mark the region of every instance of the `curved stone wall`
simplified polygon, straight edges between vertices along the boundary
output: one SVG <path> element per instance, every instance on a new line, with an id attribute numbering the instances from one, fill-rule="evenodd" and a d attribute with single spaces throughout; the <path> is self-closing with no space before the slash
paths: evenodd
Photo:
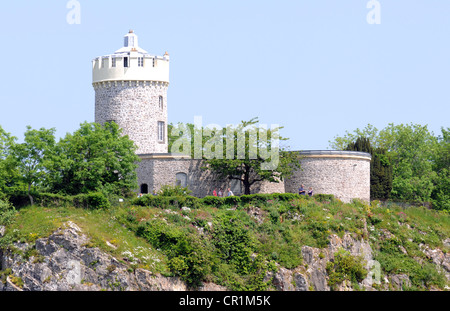
<path id="1" fill-rule="evenodd" d="M 332 194 L 343 202 L 350 202 L 354 197 L 369 202 L 370 200 L 370 165 L 371 155 L 368 153 L 352 151 L 303 151 L 299 154 L 303 157 L 300 161 L 301 165 L 301 170 L 297 170 L 290 178 L 285 180 L 285 191 L 291 193 L 298 193 L 298 188 L 303 184 L 306 191 L 312 186 L 314 194 Z"/>
<path id="2" fill-rule="evenodd" d="M 130 139 L 134 141 L 138 148 L 136 154 L 163 153 L 167 152 L 168 147 L 167 136 L 167 93 L 168 83 L 151 81 L 114 81 L 108 82 L 94 83 L 95 95 L 95 122 L 103 124 L 104 122 L 115 121 L 123 131 L 124 135 L 128 135 Z M 158 122 L 164 122 L 164 140 L 159 142 L 158 138 Z M 162 96 L 162 100 L 160 103 L 160 96 Z"/>

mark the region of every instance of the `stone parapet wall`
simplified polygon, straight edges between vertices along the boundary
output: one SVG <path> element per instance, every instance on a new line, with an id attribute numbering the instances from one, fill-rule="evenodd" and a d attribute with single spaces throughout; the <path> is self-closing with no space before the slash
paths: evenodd
<path id="1" fill-rule="evenodd" d="M 297 170 L 290 178 L 285 180 L 285 191 L 291 193 L 297 193 L 299 187 L 303 184 L 306 191 L 312 186 L 314 194 L 322 193 L 327 194 L 332 194 L 343 202 L 349 202 L 354 198 L 358 198 L 365 201 L 370 201 L 370 163 L 371 157 L 369 153 L 346 151 L 307 151 L 301 153 L 302 159 L 300 160 L 301 166 L 301 170 Z"/>

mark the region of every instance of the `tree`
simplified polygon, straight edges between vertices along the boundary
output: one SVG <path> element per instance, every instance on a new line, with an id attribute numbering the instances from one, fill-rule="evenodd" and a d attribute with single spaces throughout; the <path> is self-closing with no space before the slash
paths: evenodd
<path id="1" fill-rule="evenodd" d="M 361 129 L 357 128 L 353 133 L 346 131 L 344 136 L 335 136 L 333 141 L 329 141 L 330 147 L 335 150 L 345 150 L 348 146 L 356 141 L 359 137 L 363 137 L 367 138 L 370 142 L 372 147 L 375 148 L 381 147 L 379 145 L 379 130 L 369 123 L 365 128 Z"/>
<path id="2" fill-rule="evenodd" d="M 286 151 L 284 147 L 280 147 L 279 142 L 288 140 L 279 136 L 279 130 L 283 127 L 269 128 L 257 127 L 258 121 L 256 117 L 248 121 L 243 121 L 237 127 L 217 128 L 205 128 L 199 129 L 191 124 L 183 126 L 178 125 L 176 131 L 184 133 L 170 136 L 169 150 L 179 152 L 181 145 L 184 152 L 194 158 L 200 154 L 205 161 L 204 169 L 210 170 L 216 174 L 219 178 L 231 180 L 239 180 L 243 185 L 245 194 L 251 194 L 251 188 L 255 183 L 263 181 L 278 182 L 291 175 L 295 169 L 300 167 L 298 154 Z M 172 126 L 169 131 L 172 132 Z"/>
<path id="3" fill-rule="evenodd" d="M 15 143 L 16 138 L 12 136 L 8 133 L 0 126 L 0 195 L 6 191 L 6 188 L 12 185 L 18 181 L 18 173 L 15 164 L 14 158 L 12 154 L 12 148 Z"/>
<path id="4" fill-rule="evenodd" d="M 101 191 L 107 194 L 127 195 L 133 190 L 137 188 L 137 179 L 136 170 L 139 157 L 135 154 L 136 146 L 128 137 L 122 135 L 122 131 L 115 122 L 102 124 L 86 123 L 81 124 L 80 129 L 72 134 L 68 133 L 57 145 L 55 155 L 53 159 L 52 175 L 48 183 L 51 191 L 73 195 L 97 191 Z"/>
<path id="5" fill-rule="evenodd" d="M 432 132 L 429 131 L 426 125 L 424 126 L 417 124 L 406 124 L 395 125 L 391 123 L 381 131 L 379 131 L 369 124 L 363 131 L 357 129 L 354 134 L 346 132 L 345 137 L 335 137 L 334 141 L 329 143 L 333 147 L 338 147 L 342 142 L 346 142 L 360 133 L 368 132 L 374 137 L 369 139 L 375 148 L 381 148 L 386 150 L 386 154 L 393 168 L 393 176 L 391 197 L 396 199 L 418 201 L 429 201 L 432 193 L 437 175 L 433 167 L 435 159 L 434 155 L 437 147 L 437 139 Z"/>
<path id="6" fill-rule="evenodd" d="M 24 135 L 24 142 L 19 144 L 13 144 L 11 148 L 14 161 L 20 175 L 20 179 L 27 187 L 27 193 L 30 200 L 30 204 L 33 205 L 34 201 L 31 192 L 32 185 L 40 184 L 45 178 L 49 171 L 48 169 L 49 161 L 55 145 L 55 136 L 54 138 L 55 129 L 48 129 L 42 128 L 39 130 L 32 129 L 29 125 Z"/>
<path id="7" fill-rule="evenodd" d="M 436 173 L 433 169 L 433 154 L 435 153 L 437 140 L 433 133 L 430 133 L 426 125 L 424 126 L 416 124 L 400 125 L 390 124 L 378 134 L 383 147 L 387 149 L 391 157 L 393 166 L 393 188 L 392 193 L 393 197 L 404 200 L 423 201 L 429 201 L 434 186 L 433 182 L 436 177 Z"/>
<path id="8" fill-rule="evenodd" d="M 433 203 L 434 208 L 442 210 L 450 210 L 450 128 L 445 129 L 441 128 L 442 135 L 438 137 L 436 151 L 434 154 L 433 169 L 437 175 L 434 183 L 434 187 L 431 196 Z"/>

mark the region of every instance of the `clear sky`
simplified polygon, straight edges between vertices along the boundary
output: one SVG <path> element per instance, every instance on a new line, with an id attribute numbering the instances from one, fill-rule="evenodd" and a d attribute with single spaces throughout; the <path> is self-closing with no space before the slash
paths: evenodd
<path id="1" fill-rule="evenodd" d="M 391 123 L 411 123 L 426 124 L 437 135 L 442 127 L 450 127 L 450 0 L 380 0 L 380 24 L 368 24 L 367 17 L 374 7 L 367 8 L 368 0 L 315 0 L 265 1 L 261 0 L 219 1 L 131 0 L 123 1 L 79 0 L 81 24 L 69 24 L 66 17 L 71 10 L 66 7 L 68 0 L 3 1 L 0 13 L 1 37 L 1 58 L 0 126 L 21 139 L 28 124 L 35 128 L 56 128 L 58 138 L 75 131 L 83 121 L 94 122 L 94 91 L 92 87 L 91 61 L 95 57 L 112 53 L 123 45 L 123 36 L 132 28 L 139 37 L 139 45 L 151 54 L 162 55 L 168 50 L 171 58 L 168 99 L 169 122 L 194 122 L 194 116 L 202 116 L 204 125 L 214 123 L 223 126 L 258 117 L 261 123 L 284 125 L 281 135 L 288 137 L 291 150 L 327 149 L 334 136 L 371 124 L 380 129 Z"/>

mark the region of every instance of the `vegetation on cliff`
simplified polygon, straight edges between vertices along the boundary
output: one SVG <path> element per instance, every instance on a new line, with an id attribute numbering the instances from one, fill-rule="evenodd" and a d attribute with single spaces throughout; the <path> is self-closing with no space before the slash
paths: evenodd
<path id="1" fill-rule="evenodd" d="M 429 210 L 423 207 L 402 207 L 395 205 L 383 205 L 376 200 L 369 205 L 357 200 L 350 204 L 345 204 L 328 195 L 310 197 L 293 194 L 265 194 L 223 198 L 215 197 L 195 198 L 188 195 L 168 196 L 161 195 L 155 196 L 148 195 L 98 208 L 93 204 L 77 208 L 69 201 L 47 201 L 43 207 L 37 204 L 16 209 L 4 202 L 0 204 L 1 221 L 4 231 L 0 240 L 0 249 L 10 249 L 20 253 L 15 243 L 20 242 L 33 243 L 36 239 L 48 236 L 68 220 L 74 222 L 90 236 L 92 245 L 100 248 L 129 265 L 130 269 L 143 268 L 169 276 L 178 276 L 195 288 L 203 282 L 211 282 L 236 290 L 273 290 L 272 276 L 281 269 L 307 268 L 301 250 L 304 245 L 325 249 L 329 243 L 329 236 L 335 234 L 341 237 L 349 233 L 357 239 L 369 241 L 373 251 L 373 256 L 381 265 L 381 279 L 396 274 L 406 275 L 409 280 L 403 289 L 417 290 L 444 289 L 448 284 L 444 271 L 427 256 L 426 249 L 439 249 L 445 254 L 449 251 L 447 242 L 450 235 L 450 217 L 446 211 Z M 328 284 L 332 289 L 344 281 L 351 282 L 356 290 L 368 271 L 363 268 L 364 260 L 340 251 L 327 266 Z"/>

